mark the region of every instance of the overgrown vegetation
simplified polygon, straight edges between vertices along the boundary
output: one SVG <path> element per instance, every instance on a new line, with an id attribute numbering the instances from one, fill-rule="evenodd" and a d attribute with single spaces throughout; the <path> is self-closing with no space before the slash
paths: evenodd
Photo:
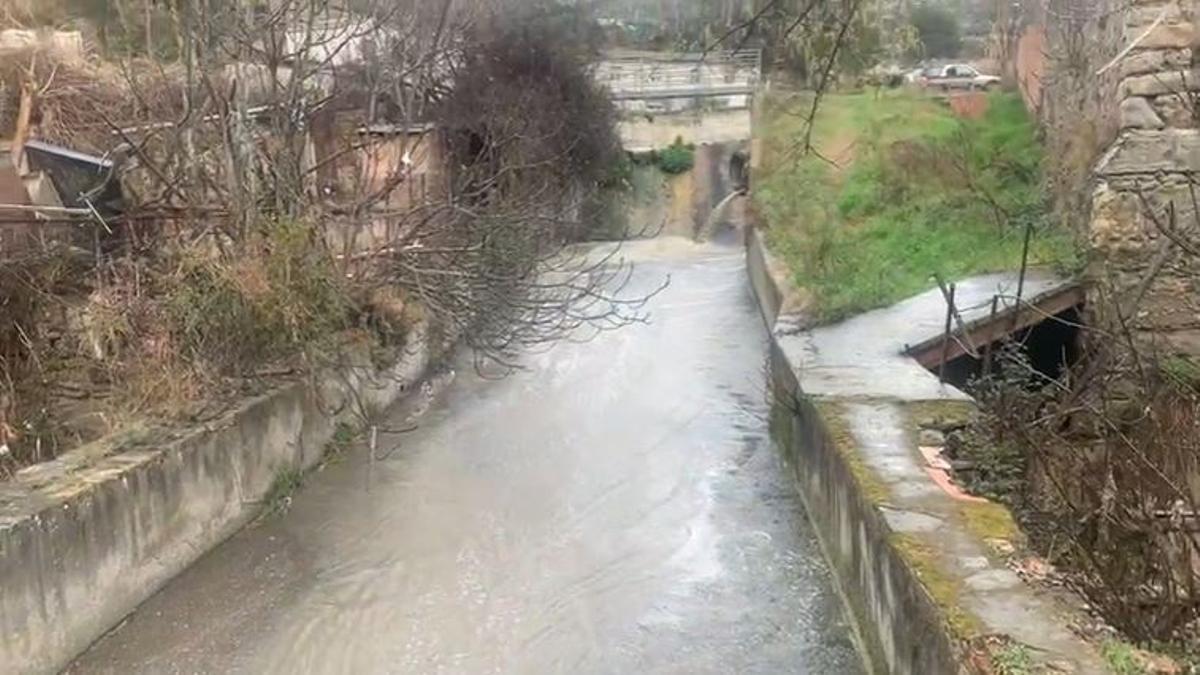
<path id="1" fill-rule="evenodd" d="M 172 341 L 188 360 L 216 373 L 225 374 L 252 371 L 256 365 L 316 347 L 331 348 L 331 337 L 349 327 L 353 303 L 347 283 L 338 278 L 332 260 L 317 243 L 318 230 L 310 225 L 291 220 L 268 223 L 248 237 L 238 258 L 226 261 L 195 250 L 185 252 L 176 269 L 161 281 L 165 323 Z"/>
<path id="2" fill-rule="evenodd" d="M 39 46 L 7 53 L 0 74 L 0 126 L 16 138 L 44 138 L 116 159 L 111 172 L 95 180 L 122 183 L 125 203 L 72 211 L 62 226 L 37 223 L 30 236 L 10 221 L 0 282 L 0 475 L 106 434 L 141 415 L 169 423 L 211 418 L 247 392 L 260 391 L 277 377 L 347 367 L 347 344 L 379 356 L 405 341 L 415 324 L 430 325 L 435 350 L 455 339 L 502 374 L 523 347 L 638 322 L 644 297 L 620 297 L 629 267 L 576 254 L 572 244 L 591 235 L 580 206 L 607 181 L 623 181 L 614 107 L 591 77 L 587 17 L 555 3 L 360 2 L 352 14 L 330 13 L 324 3 L 282 0 L 270 12 L 250 11 L 242 0 L 177 7 L 161 16 L 153 2 L 137 5 L 170 23 L 172 50 L 144 49 L 158 41 L 155 25 L 141 29 L 138 67 L 70 58 Z M 37 19 L 26 12 L 0 16 L 0 22 Z"/>
<path id="3" fill-rule="evenodd" d="M 677 138 L 672 144 L 658 153 L 656 164 L 663 172 L 672 175 L 684 174 L 694 167 L 694 147 L 683 143 L 682 138 Z"/>
<path id="4" fill-rule="evenodd" d="M 976 491 L 1008 502 L 1021 517 L 1034 545 L 1128 642 L 1153 649 L 1145 651 L 1115 640 L 1104 645 L 1105 655 L 1116 672 L 1142 672 L 1165 652 L 1178 661 L 1194 662 L 1199 651 L 1200 598 L 1200 539 L 1196 537 L 1197 497 L 1194 479 L 1200 448 L 1200 390 L 1171 342 L 1140 331 L 1134 322 L 1149 287 L 1172 259 L 1175 273 L 1194 269 L 1200 250 L 1195 239 L 1200 203 L 1191 190 L 1190 204 L 1144 200 L 1142 214 L 1170 242 L 1128 294 L 1104 293 L 1089 305 L 1091 322 L 1082 328 L 1080 359 L 1053 377 L 1035 369 L 1017 344 L 997 351 L 999 366 L 971 384 L 983 414 L 966 434 L 950 445 L 955 459 L 971 464 L 962 477 Z"/>
<path id="5" fill-rule="evenodd" d="M 814 154 L 803 152 L 810 98 L 798 95 L 768 102 L 761 126 L 766 152 L 762 172 L 755 180 L 755 197 L 769 227 L 767 234 L 771 248 L 789 264 L 797 283 L 815 296 L 814 319 L 827 322 L 897 301 L 929 288 L 934 273 L 949 279 L 1019 267 L 1025 225 L 1034 227 L 1030 262 L 1073 270 L 1077 263 L 1075 241 L 1048 218 L 1041 182 L 1041 153 L 1033 125 L 1016 95 L 991 94 L 983 119 L 959 119 L 940 101 L 907 92 L 881 94 L 843 94 L 826 97 L 813 127 Z"/>
<path id="6" fill-rule="evenodd" d="M 671 144 L 664 148 L 635 153 L 630 158 L 633 166 L 652 166 L 669 175 L 679 175 L 689 171 L 694 167 L 695 153 L 695 146 L 684 142 L 681 137 L 677 137 Z"/>
<path id="7" fill-rule="evenodd" d="M 1010 366 L 978 383 L 974 390 L 985 413 L 956 457 L 975 463 L 965 478 L 975 490 L 1006 501 L 1020 513 L 1035 545 L 1058 567 L 1115 628 L 1139 643 L 1187 639 L 1189 627 L 1199 616 L 1195 602 L 1197 579 L 1193 564 L 1197 544 L 1189 531 L 1195 501 L 1184 478 L 1194 465 L 1200 421 L 1200 397 L 1152 369 L 1140 370 L 1135 362 L 1154 363 L 1149 351 L 1135 356 L 1125 342 L 1097 343 L 1062 381 L 1050 381 L 1026 366 L 1019 356 L 1005 356 Z"/>

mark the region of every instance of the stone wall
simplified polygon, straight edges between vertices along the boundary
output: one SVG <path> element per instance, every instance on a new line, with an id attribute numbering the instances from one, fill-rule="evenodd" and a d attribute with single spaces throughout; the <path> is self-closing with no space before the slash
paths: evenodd
<path id="1" fill-rule="evenodd" d="M 1143 284 L 1164 249 L 1164 238 L 1149 211 L 1165 222 L 1168 206 L 1172 204 L 1181 223 L 1191 223 L 1193 209 L 1188 177 L 1200 169 L 1200 127 L 1197 123 L 1200 79 L 1196 61 L 1200 0 L 1046 0 L 1029 14 L 1026 32 L 1028 49 L 1038 46 L 1041 56 L 1017 50 L 1017 76 L 1038 77 L 1037 97 L 1026 97 L 1043 123 L 1048 147 L 1048 176 L 1059 214 L 1079 231 L 1089 250 L 1088 281 L 1092 282 L 1093 300 L 1110 299 L 1123 304 L 1123 313 L 1133 316 L 1135 328 L 1173 351 L 1200 356 L 1200 315 L 1194 265 L 1173 253 L 1168 263 L 1143 292 Z M 1099 319 L 1114 306 L 1106 302 L 1090 302 Z"/>
<path id="2" fill-rule="evenodd" d="M 1168 265 L 1149 286 L 1144 301 L 1138 301 L 1141 287 L 1168 243 L 1154 221 L 1168 222 L 1167 205 L 1172 204 L 1181 224 L 1193 222 L 1193 203 L 1188 183 L 1200 166 L 1200 131 L 1196 120 L 1200 82 L 1194 61 L 1200 5 L 1196 0 L 1140 1 L 1122 12 L 1124 46 L 1135 47 L 1112 68 L 1121 75 L 1117 92 L 1120 135 L 1096 165 L 1088 237 L 1094 260 L 1088 271 L 1100 291 L 1109 290 L 1126 305 L 1123 311 L 1134 316 L 1134 328 L 1163 339 L 1159 346 L 1191 355 L 1200 355 L 1200 289 L 1196 285 L 1198 268 L 1194 260 L 1181 260 L 1178 252 L 1169 255 L 1180 266 Z"/>

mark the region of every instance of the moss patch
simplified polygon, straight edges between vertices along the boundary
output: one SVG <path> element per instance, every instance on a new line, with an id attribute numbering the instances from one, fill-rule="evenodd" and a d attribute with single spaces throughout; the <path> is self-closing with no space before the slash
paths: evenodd
<path id="1" fill-rule="evenodd" d="M 1020 529 L 1007 507 L 993 502 L 967 502 L 958 507 L 968 531 L 974 536 L 982 540 L 995 554 L 1004 555 L 1011 553 L 1010 549 L 1023 547 L 1026 542 L 1025 535 Z"/>
<path id="2" fill-rule="evenodd" d="M 890 496 L 890 491 L 886 483 L 862 457 L 855 438 L 845 417 L 845 411 L 840 403 L 829 401 L 817 401 L 814 406 L 824 425 L 831 443 L 850 471 L 863 496 L 872 504 L 886 503 Z"/>
<path id="3" fill-rule="evenodd" d="M 973 401 L 953 400 L 933 400 L 931 401 L 920 401 L 908 403 L 905 408 L 911 421 L 919 428 L 939 429 L 943 431 L 967 426 L 977 411 L 977 406 Z"/>
<path id="4" fill-rule="evenodd" d="M 962 587 L 962 580 L 946 573 L 939 562 L 936 550 L 915 535 L 904 533 L 893 533 L 888 541 L 915 574 L 934 602 L 953 637 L 960 640 L 966 640 L 981 632 L 982 625 L 978 618 L 963 608 L 960 602 Z"/>

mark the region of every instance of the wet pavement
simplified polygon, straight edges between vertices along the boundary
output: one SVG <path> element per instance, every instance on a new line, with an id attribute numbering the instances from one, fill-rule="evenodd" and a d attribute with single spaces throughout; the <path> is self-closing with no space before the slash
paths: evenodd
<path id="1" fill-rule="evenodd" d="M 363 450 L 348 452 L 309 477 L 285 514 L 266 517 L 200 560 L 76 661 L 70 672 L 430 673 L 859 673 L 862 667 L 810 527 L 767 433 L 764 365 L 767 336 L 750 297 L 740 248 L 659 239 L 629 249 L 639 261 L 635 282 L 650 289 L 670 274 L 671 286 L 651 302 L 652 321 L 580 343 L 563 343 L 525 358 L 527 369 L 503 380 L 483 380 L 464 364 L 420 419 L 418 430 L 383 441 L 395 451 L 372 463 Z"/>

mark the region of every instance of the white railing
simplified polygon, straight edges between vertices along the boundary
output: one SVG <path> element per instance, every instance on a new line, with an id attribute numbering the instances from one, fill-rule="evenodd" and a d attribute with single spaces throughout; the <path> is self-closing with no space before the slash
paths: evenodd
<path id="1" fill-rule="evenodd" d="M 704 54 L 694 53 L 611 53 L 596 67 L 596 80 L 609 88 L 617 99 L 650 98 L 676 95 L 699 96 L 723 96 L 740 92 L 748 93 L 759 84 L 761 73 L 761 50 L 738 50 Z"/>

